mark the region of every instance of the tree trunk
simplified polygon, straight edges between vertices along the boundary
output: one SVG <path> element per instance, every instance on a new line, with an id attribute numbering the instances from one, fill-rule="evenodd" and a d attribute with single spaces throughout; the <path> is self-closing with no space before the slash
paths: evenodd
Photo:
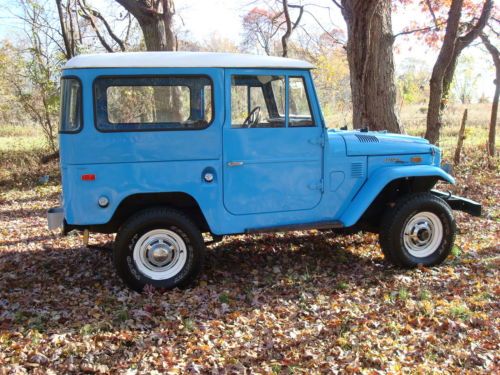
<path id="1" fill-rule="evenodd" d="M 61 34 L 63 38 L 64 46 L 64 54 L 67 60 L 71 59 L 75 54 L 73 47 L 72 48 L 73 44 L 69 41 L 75 36 L 72 35 L 68 35 L 68 30 L 66 29 L 66 25 L 64 16 L 62 8 L 61 0 L 56 0 L 57 9 L 57 13 L 59 17 L 59 24 L 61 28 Z M 71 17 L 71 14 L 68 14 L 68 17 Z"/>
<path id="2" fill-rule="evenodd" d="M 299 25 L 304 12 L 304 5 L 289 5 L 287 0 L 282 0 L 283 12 L 285 19 L 286 30 L 281 39 L 282 47 L 282 57 L 288 57 L 288 42 L 293 32 L 297 27 Z M 292 23 L 290 15 L 289 8 L 299 8 L 300 12 L 295 22 Z"/>
<path id="3" fill-rule="evenodd" d="M 489 127 L 488 148 L 488 155 L 494 157 L 496 154 L 495 146 L 496 132 L 496 128 L 498 111 L 500 91 L 500 71 L 497 66 L 497 78 L 495 83 L 496 87 L 493 101 L 492 106 L 490 123 Z"/>
<path id="4" fill-rule="evenodd" d="M 488 155 L 494 157 L 496 153 L 495 149 L 496 127 L 497 122 L 498 110 L 500 91 L 500 54 L 498 49 L 491 43 L 489 39 L 485 34 L 481 34 L 481 38 L 485 46 L 488 50 L 492 56 L 493 61 L 495 65 L 496 73 L 496 78 L 494 81 L 496 87 L 492 104 L 491 115 L 489 127 L 488 148 Z"/>
<path id="5" fill-rule="evenodd" d="M 458 35 L 463 4 L 463 0 L 452 0 L 448 16 L 447 25 L 443 42 L 441 49 L 433 69 L 430 84 L 430 95 L 428 107 L 426 137 L 432 143 L 438 144 L 442 122 L 442 115 L 447 103 L 450 89 L 459 57 L 463 50 L 471 44 L 479 35 L 484 28 L 490 15 L 493 4 L 491 0 L 485 0 L 481 15 L 475 25 L 463 36 Z"/>
<path id="6" fill-rule="evenodd" d="M 396 89 L 394 81 L 393 40 L 391 20 L 391 0 L 342 0 L 342 13 L 347 25 L 348 34 L 347 55 L 349 63 L 353 110 L 353 128 L 367 127 L 372 130 L 386 130 L 397 133 L 402 132 L 399 120 L 395 112 L 396 96 Z"/>
<path id="7" fill-rule="evenodd" d="M 146 47 L 148 51 L 173 51 L 176 45 L 175 40 L 175 36 L 173 30 L 172 20 L 175 13 L 174 0 L 160 0 L 161 7 L 156 8 L 156 2 L 149 3 L 136 0 L 115 0 L 136 18 L 142 30 Z"/>
<path id="8" fill-rule="evenodd" d="M 145 44 L 148 51 L 171 51 L 174 49 L 167 47 L 166 36 L 164 25 L 161 20 L 153 19 L 141 22 L 139 21 L 140 26 L 143 33 L 144 39 Z"/>
<path id="9" fill-rule="evenodd" d="M 136 18 L 142 30 L 146 47 L 148 51 L 174 51 L 176 46 L 175 37 L 173 30 L 173 17 L 175 13 L 174 0 L 160 0 L 161 7 L 157 8 L 154 7 L 155 3 L 148 4 L 148 3 L 136 0 L 115 0 L 120 4 Z M 179 122 L 181 117 L 180 109 L 181 111 L 180 93 L 179 89 L 175 87 L 155 87 L 154 91 L 155 109 L 156 118 L 161 122 Z"/>
<path id="10" fill-rule="evenodd" d="M 291 35 L 292 31 L 292 25 L 290 17 L 288 5 L 288 1 L 286 0 L 282 0 L 283 10 L 283 11 L 285 18 L 286 30 L 283 36 L 282 37 L 282 57 L 288 57 L 288 41 Z"/>
<path id="11" fill-rule="evenodd" d="M 457 145 L 455 152 L 454 159 L 454 165 L 458 165 L 460 163 L 460 159 L 461 151 L 463 146 L 463 142 L 465 138 L 464 133 L 465 135 L 465 130 L 467 119 L 468 113 L 468 109 L 465 109 L 464 111 L 460 129 L 459 131 Z"/>
<path id="12" fill-rule="evenodd" d="M 448 17 L 446 30 L 443 44 L 435 64 L 433 70 L 430 82 L 430 93 L 427 118 L 427 127 L 425 137 L 432 143 L 438 143 L 440 131 L 442 123 L 442 109 L 445 103 L 443 102 L 444 82 L 444 77 L 451 59 L 454 53 L 456 39 L 457 39 L 459 23 L 460 22 L 463 0 L 453 0 L 450 9 Z"/>

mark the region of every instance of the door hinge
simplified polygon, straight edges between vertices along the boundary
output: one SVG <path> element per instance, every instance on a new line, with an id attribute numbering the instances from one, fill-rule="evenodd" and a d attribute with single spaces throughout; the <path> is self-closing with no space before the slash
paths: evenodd
<path id="1" fill-rule="evenodd" d="M 325 143 L 324 136 L 321 136 L 321 137 L 310 139 L 309 142 L 310 143 L 314 145 L 318 145 L 322 147 L 324 147 Z"/>
<path id="2" fill-rule="evenodd" d="M 322 178 L 318 183 L 314 183 L 309 185 L 308 187 L 312 190 L 320 190 L 323 194 L 324 188 L 324 182 Z"/>

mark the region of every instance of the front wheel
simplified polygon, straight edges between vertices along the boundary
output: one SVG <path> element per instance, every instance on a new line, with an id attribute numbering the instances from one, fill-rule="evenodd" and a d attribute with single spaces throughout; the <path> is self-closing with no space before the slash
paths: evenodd
<path id="1" fill-rule="evenodd" d="M 395 207 L 386 213 L 382 221 L 380 233 L 380 243 L 384 254 L 387 260 L 396 265 L 411 268 L 418 265 L 431 266 L 442 263 L 450 253 L 454 243 L 456 228 L 455 221 L 450 207 L 445 201 L 429 193 L 419 193 L 404 197 L 397 202 Z"/>
<path id="2" fill-rule="evenodd" d="M 205 246 L 201 233 L 194 223 L 181 212 L 167 208 L 154 208 L 142 211 L 130 218 L 120 229 L 116 238 L 113 254 L 114 263 L 118 274 L 128 286 L 140 293 L 147 284 L 157 288 L 169 289 L 186 286 L 195 279 L 201 268 L 203 262 Z"/>

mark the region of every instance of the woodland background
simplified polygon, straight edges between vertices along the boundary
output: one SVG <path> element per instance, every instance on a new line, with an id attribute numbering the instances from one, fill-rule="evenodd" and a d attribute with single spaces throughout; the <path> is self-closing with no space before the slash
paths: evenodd
<path id="1" fill-rule="evenodd" d="M 498 32 L 500 24 L 498 4 L 491 0 L 281 0 L 241 1 L 241 34 L 237 39 L 217 33 L 208 34 L 201 40 L 193 37 L 183 15 L 198 11 L 181 0 L 53 0 L 9 0 L 0 2 L 0 256 L 0 373 L 117 372 L 136 373 L 157 372 L 288 373 L 335 372 L 370 373 L 404 372 L 441 373 L 466 372 L 491 373 L 499 369 L 499 184 L 496 132 L 500 75 Z M 445 162 L 453 164 L 458 183 L 452 191 L 482 202 L 485 211 L 482 219 L 456 213 L 460 229 L 452 256 L 442 267 L 404 271 L 385 264 L 375 235 L 360 233 L 345 237 L 314 231 L 285 234 L 232 237 L 209 247 L 207 265 L 199 282 L 187 291 L 139 295 L 124 288 L 112 269 L 110 252 L 113 236 L 91 235 L 91 247 L 83 246 L 78 233 L 62 238 L 46 230 L 45 209 L 55 205 L 60 192 L 57 153 L 60 69 L 68 59 L 80 53 L 135 51 L 141 50 L 224 51 L 278 55 L 305 59 L 315 64 L 315 81 L 328 127 L 386 129 L 425 137 L 443 147 Z M 409 21 L 403 28 L 395 30 L 392 23 L 401 16 Z M 204 22 L 226 22 L 214 12 Z M 467 112 L 464 134 L 459 134 L 465 108 Z"/>

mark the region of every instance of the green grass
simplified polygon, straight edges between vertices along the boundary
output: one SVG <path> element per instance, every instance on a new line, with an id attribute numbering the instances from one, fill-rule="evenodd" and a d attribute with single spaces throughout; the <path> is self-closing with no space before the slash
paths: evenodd
<path id="1" fill-rule="evenodd" d="M 46 175 L 50 176 L 50 180 L 56 183 L 59 175 L 56 161 L 43 166 L 40 161 L 43 156 L 50 153 L 42 133 L 38 128 L 31 126 L 0 126 L 0 164 L 2 167 L 0 170 L 0 189 L 6 187 L 31 187 L 36 186 L 40 177 Z"/>
<path id="2" fill-rule="evenodd" d="M 472 313 L 468 307 L 464 304 L 456 304 L 458 305 L 451 306 L 449 310 L 451 316 L 456 319 L 466 320 L 470 318 L 472 314 Z"/>
<path id="3" fill-rule="evenodd" d="M 219 301 L 222 303 L 228 304 L 230 301 L 230 297 L 227 293 L 223 293 L 219 295 Z"/>
<path id="4" fill-rule="evenodd" d="M 432 296 L 430 292 L 427 290 L 422 290 L 419 296 L 420 300 L 425 301 L 426 301 L 430 300 Z"/>
<path id="5" fill-rule="evenodd" d="M 0 153 L 29 153 L 47 151 L 47 147 L 45 141 L 41 135 L 39 136 L 4 136 L 0 137 Z"/>
<path id="6" fill-rule="evenodd" d="M 42 135 L 41 129 L 33 125 L 27 125 L 23 126 L 17 125 L 2 125 L 0 128 L 0 137 L 41 137 Z"/>
<path id="7" fill-rule="evenodd" d="M 409 293 L 407 289 L 405 288 L 400 288 L 398 292 L 398 297 L 399 299 L 404 301 L 408 299 L 409 297 Z"/>

